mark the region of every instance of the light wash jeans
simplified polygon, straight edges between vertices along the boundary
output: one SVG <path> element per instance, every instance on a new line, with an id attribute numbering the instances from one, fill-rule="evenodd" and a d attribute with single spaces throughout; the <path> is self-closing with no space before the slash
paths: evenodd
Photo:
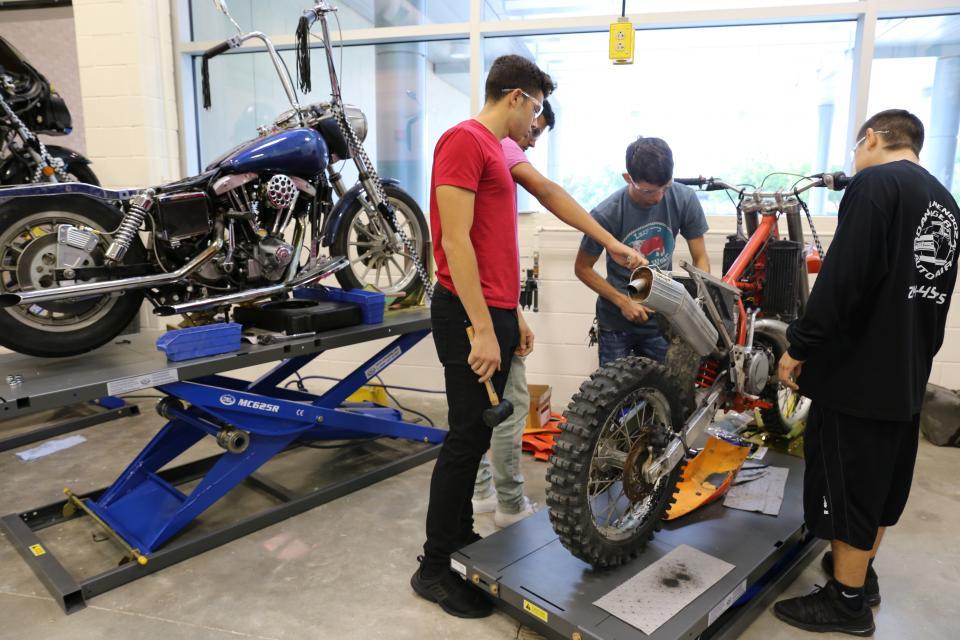
<path id="1" fill-rule="evenodd" d="M 514 355 L 512 361 L 504 393 L 504 397 L 514 405 L 514 412 L 507 420 L 493 428 L 490 448 L 481 461 L 475 484 L 474 499 L 481 499 L 489 497 L 495 489 L 498 497 L 498 506 L 501 512 L 511 514 L 520 512 L 523 505 L 523 488 L 524 478 L 520 469 L 520 463 L 523 433 L 529 408 L 529 400 L 524 361 L 522 357 Z"/>

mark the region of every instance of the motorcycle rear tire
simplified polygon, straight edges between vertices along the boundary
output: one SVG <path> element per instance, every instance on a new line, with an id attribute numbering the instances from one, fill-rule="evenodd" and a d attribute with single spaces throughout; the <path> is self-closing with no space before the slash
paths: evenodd
<path id="1" fill-rule="evenodd" d="M 88 352 L 108 342 L 121 333 L 137 316 L 144 298 L 144 290 L 130 290 L 119 296 L 104 316 L 91 325 L 72 331 L 45 331 L 26 324 L 16 316 L 12 308 L 0 309 L 0 345 L 23 354 L 39 357 L 64 357 Z M 45 211 L 58 212 L 60 218 L 69 218 L 71 212 L 90 220 L 103 232 L 114 230 L 123 218 L 119 210 L 91 198 L 77 195 L 11 199 L 0 205 L 0 238 L 13 225 L 31 215 Z M 135 237 L 124 259 L 129 265 L 146 261 L 146 252 L 139 238 Z M 4 287 L 0 281 L 0 291 Z"/>

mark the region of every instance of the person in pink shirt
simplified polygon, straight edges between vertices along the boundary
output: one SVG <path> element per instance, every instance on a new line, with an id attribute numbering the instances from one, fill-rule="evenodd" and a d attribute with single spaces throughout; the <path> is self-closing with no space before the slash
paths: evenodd
<path id="1" fill-rule="evenodd" d="M 513 415 L 493 429 L 490 452 L 481 461 L 474 487 L 473 513 L 494 513 L 494 524 L 499 527 L 506 527 L 530 515 L 536 510 L 536 506 L 523 492 L 524 479 L 520 469 L 522 438 L 527 412 L 521 409 L 530 405 L 524 360 L 533 348 L 533 332 L 529 331 L 530 339 L 523 349 L 517 351 L 512 357 L 504 395 L 517 409 Z M 525 137 L 517 142 L 508 137 L 501 140 L 504 157 L 514 181 L 536 197 L 542 206 L 562 221 L 590 236 L 625 266 L 634 268 L 645 262 L 635 250 L 621 243 L 590 216 L 561 186 L 542 175 L 534 168 L 525 155 L 526 150 L 534 147 L 542 134 L 556 125 L 556 118 L 549 101 L 545 100 L 542 111 Z"/>

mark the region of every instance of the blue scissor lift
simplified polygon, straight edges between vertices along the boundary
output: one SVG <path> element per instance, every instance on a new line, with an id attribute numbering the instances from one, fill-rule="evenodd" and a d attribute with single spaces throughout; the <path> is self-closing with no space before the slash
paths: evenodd
<path id="1" fill-rule="evenodd" d="M 364 403 L 351 405 L 345 400 L 429 334 L 429 314 L 424 310 L 390 313 L 382 325 L 361 325 L 267 346 L 244 345 L 241 354 L 228 354 L 171 364 L 154 351 L 144 363 L 141 355 L 157 335 L 145 334 L 134 341 L 135 347 L 110 346 L 75 363 L 100 375 L 63 395 L 77 401 L 78 395 L 96 397 L 103 388 L 139 376 L 143 387 L 153 386 L 165 395 L 157 409 L 168 421 L 109 487 L 80 496 L 65 489 L 66 500 L 1 518 L 0 523 L 16 548 L 68 614 L 83 607 L 89 598 L 434 458 L 447 431 L 401 420 L 399 412 Z M 423 447 L 369 470 L 300 496 L 254 473 L 280 453 L 308 442 L 390 438 L 423 443 Z M 121 566 L 84 580 L 71 576 L 35 532 L 84 515 L 96 521 L 126 551 Z M 327 349 L 391 336 L 396 338 L 326 392 L 316 395 L 280 385 Z M 178 538 L 178 534 L 241 482 L 277 498 L 279 505 L 211 532 Z M 56 403 L 58 381 L 73 380 L 61 362 L 56 373 L 23 382 L 19 406 Z M 170 469 L 168 464 L 209 436 L 225 449 L 222 454 Z M 253 382 L 225 376 L 221 372 L 283 358 L 279 364 Z M 90 362 L 91 358 L 104 359 L 104 368 Z"/>

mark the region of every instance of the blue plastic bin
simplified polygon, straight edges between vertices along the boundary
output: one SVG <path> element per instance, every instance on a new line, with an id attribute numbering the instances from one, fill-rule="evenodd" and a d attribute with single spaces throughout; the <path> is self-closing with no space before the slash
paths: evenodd
<path id="1" fill-rule="evenodd" d="M 218 323 L 209 325 L 172 330 L 159 337 L 156 344 L 157 349 L 165 353 L 169 361 L 178 361 L 236 351 L 240 349 L 242 325 L 236 323 Z"/>
<path id="2" fill-rule="evenodd" d="M 344 302 L 356 304 L 361 307 L 363 324 L 378 324 L 383 322 L 385 307 L 385 295 L 381 292 L 373 292 L 360 289 L 347 290 L 331 287 L 302 287 L 294 291 L 294 298 Z"/>

